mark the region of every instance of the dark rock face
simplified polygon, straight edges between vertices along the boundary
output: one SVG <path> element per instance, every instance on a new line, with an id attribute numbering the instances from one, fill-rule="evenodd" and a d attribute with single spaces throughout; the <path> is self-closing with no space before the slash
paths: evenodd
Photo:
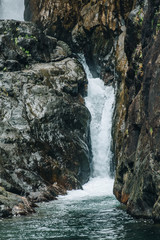
<path id="1" fill-rule="evenodd" d="M 53 55 L 57 45 L 57 39 L 53 38 L 42 33 L 36 26 L 31 23 L 24 23 L 26 22 L 21 23 L 17 21 L 2 21 L 1 19 L 0 24 L 0 71 L 15 71 L 20 70 L 27 67 L 29 64 L 39 62 L 49 62 L 55 59 Z"/>
<path id="2" fill-rule="evenodd" d="M 125 79 L 125 91 L 124 95 L 126 99 L 125 107 L 125 111 L 123 123 L 123 128 L 117 125 L 115 131 L 117 134 L 118 140 L 115 144 L 117 162 L 116 177 L 114 187 L 114 192 L 119 201 L 124 202 L 127 206 L 128 212 L 137 217 L 153 218 L 156 221 L 160 221 L 159 206 L 159 198 L 160 194 L 159 187 L 160 182 L 159 173 L 160 169 L 159 158 L 159 117 L 159 94 L 160 74 L 159 76 L 160 66 L 159 62 L 160 56 L 160 50 L 159 43 L 160 39 L 159 28 L 160 15 L 159 10 L 159 1 L 148 1 L 148 9 L 145 14 L 142 26 L 137 26 L 138 31 L 133 45 L 129 44 L 129 41 L 131 29 L 135 28 L 138 23 L 135 17 L 128 20 L 128 31 L 126 39 L 126 43 L 128 48 L 128 54 L 129 66 L 126 78 Z M 140 22 L 141 15 L 145 9 L 145 5 L 144 8 L 139 10 L 137 20 Z M 119 116 L 116 121 L 120 120 Z M 135 33 L 133 29 L 132 34 Z"/>
<path id="3" fill-rule="evenodd" d="M 44 35 L 34 24 L 15 21 L 0 21 L 0 50 L 1 57 L 0 88 L 1 92 L 0 99 L 0 184 L 6 191 L 24 196 L 33 201 L 38 201 L 55 199 L 58 194 L 64 194 L 66 190 L 79 188 L 88 180 L 90 172 L 90 142 L 89 133 L 90 115 L 84 104 L 83 96 L 86 94 L 86 88 L 87 82 L 85 74 L 82 67 L 76 59 L 70 56 L 71 52 L 67 44 L 54 38 Z M 0 195 L 0 205 L 6 204 L 1 199 Z M 7 45 L 5 44 L 8 38 Z"/>
<path id="4" fill-rule="evenodd" d="M 160 205 L 159 174 L 160 169 L 159 160 L 160 156 L 159 151 L 159 72 L 159 55 L 160 51 L 159 46 L 160 17 L 159 0 L 151 1 L 152 0 L 131 1 L 127 0 L 115 1 L 91 1 L 87 0 L 77 1 L 41 1 L 25 0 L 26 5 L 25 18 L 37 22 L 47 32 L 53 36 L 57 36 L 62 39 L 67 38 L 69 43 L 80 51 L 84 51 L 89 60 L 92 65 L 97 67 L 97 73 L 101 75 L 106 82 L 112 81 L 117 78 L 117 102 L 115 112 L 113 131 L 113 150 L 115 154 L 116 170 L 116 174 L 114 188 L 114 192 L 118 200 L 127 205 L 128 212 L 137 217 L 145 217 L 160 220 Z"/>

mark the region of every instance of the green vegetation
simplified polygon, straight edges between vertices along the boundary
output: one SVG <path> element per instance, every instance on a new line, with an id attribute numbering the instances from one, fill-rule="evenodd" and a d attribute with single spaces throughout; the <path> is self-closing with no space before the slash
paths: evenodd
<path id="1" fill-rule="evenodd" d="M 26 57 L 31 57 L 31 55 L 29 51 L 29 50 L 24 49 L 26 48 L 20 47 L 20 51 L 21 50 L 28 56 Z"/>
<path id="2" fill-rule="evenodd" d="M 152 137 L 153 134 L 153 130 L 151 126 L 150 128 L 150 134 Z"/>
<path id="3" fill-rule="evenodd" d="M 144 19 L 144 15 L 143 8 L 141 8 L 138 12 L 135 18 L 135 22 L 141 26 L 142 26 L 142 24 Z"/>
<path id="4" fill-rule="evenodd" d="M 38 41 L 36 37 L 31 35 L 30 37 L 27 33 L 25 36 L 25 39 L 36 39 L 34 40 Z"/>

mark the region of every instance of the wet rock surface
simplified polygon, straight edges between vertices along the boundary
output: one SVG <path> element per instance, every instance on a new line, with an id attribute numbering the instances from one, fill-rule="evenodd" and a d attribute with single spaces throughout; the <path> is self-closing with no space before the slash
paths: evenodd
<path id="1" fill-rule="evenodd" d="M 43 33 L 32 23 L 13 21 L 0 21 L 0 56 L 1 60 L 0 83 L 0 186 L 4 188 L 0 197 L 0 214 L 2 217 L 10 215 L 22 214 L 33 210 L 26 209 L 26 200 L 19 196 L 26 196 L 28 200 L 34 202 L 51 200 L 56 198 L 58 194 L 65 194 L 66 190 L 80 188 L 82 184 L 88 180 L 90 172 L 90 144 L 89 131 L 90 115 L 84 104 L 83 97 L 86 93 L 87 80 L 82 67 L 76 59 L 71 57 L 71 52 L 67 44 L 54 38 L 47 36 Z M 22 204 L 25 211 L 19 209 Z M 11 202 L 7 199 L 9 195 Z M 10 39 L 8 40 L 6 46 L 6 39 Z"/>
<path id="2" fill-rule="evenodd" d="M 148 1 L 148 5 L 143 4 L 143 8 L 138 8 L 131 12 L 129 21 L 128 22 L 126 40 L 126 51 L 128 59 L 128 70 L 124 82 L 125 91 L 121 91 L 118 100 L 125 99 L 125 101 L 118 102 L 117 113 L 122 112 L 122 107 L 123 105 L 124 119 L 119 115 L 116 122 L 120 121 L 120 125 L 115 125 L 115 136 L 119 140 L 115 142 L 115 149 L 117 164 L 116 175 L 114 187 L 114 192 L 119 201 L 127 205 L 127 209 L 129 213 L 136 217 L 152 218 L 156 221 L 160 221 L 159 208 L 159 183 L 159 175 L 160 167 L 157 155 L 158 151 L 159 135 L 159 84 L 160 79 L 159 74 L 160 67 L 159 62 L 160 50 L 158 42 L 159 42 L 160 38 L 158 23 L 160 19 L 159 2 Z M 131 45 L 131 34 L 136 33 L 135 38 L 135 42 Z M 137 34 L 135 31 L 137 28 Z"/>
<path id="3" fill-rule="evenodd" d="M 12 216 L 25 215 L 35 212 L 33 208 L 33 207 L 37 206 L 36 205 L 27 200 L 25 197 L 22 197 L 18 195 L 5 191 L 5 189 L 1 187 L 0 188 L 0 218 L 3 218 Z"/>
<path id="4" fill-rule="evenodd" d="M 29 64 L 37 62 L 50 62 L 52 59 L 52 54 L 57 44 L 57 40 L 46 35 L 41 32 L 34 24 L 30 23 L 21 22 L 15 21 L 7 21 L 0 20 L 0 47 L 1 51 L 0 52 L 0 70 L 7 71 L 17 71 L 27 67 Z"/>
<path id="5" fill-rule="evenodd" d="M 159 55 L 160 51 L 159 47 L 160 17 L 159 1 L 144 0 L 140 1 L 130 1 L 126 0 L 116 1 L 73 1 L 38 1 L 26 0 L 25 18 L 36 22 L 47 32 L 53 36 L 57 36 L 62 39 L 67 38 L 68 42 L 73 48 L 80 52 L 84 52 L 89 61 L 90 65 L 97 68 L 95 74 L 99 73 L 107 84 L 116 80 L 117 90 L 117 100 L 114 119 L 113 130 L 113 149 L 115 157 L 116 173 L 114 188 L 114 193 L 119 201 L 127 205 L 128 212 L 137 217 L 153 218 L 156 222 L 160 220 L 159 207 L 160 209 L 159 174 L 160 169 L 159 162 L 159 93 Z"/>

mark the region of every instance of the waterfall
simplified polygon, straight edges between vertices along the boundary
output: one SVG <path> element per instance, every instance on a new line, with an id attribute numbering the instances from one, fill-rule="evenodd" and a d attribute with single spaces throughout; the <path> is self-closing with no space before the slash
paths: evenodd
<path id="1" fill-rule="evenodd" d="M 23 22 L 24 18 L 23 16 L 24 12 L 24 0 L 0 0 L 0 19 L 9 19 L 22 20 Z"/>
<path id="2" fill-rule="evenodd" d="M 111 86 L 105 86 L 103 81 L 99 78 L 93 78 L 93 77 L 85 61 L 83 60 L 83 64 L 88 80 L 88 95 L 86 98 L 86 105 L 90 112 L 92 117 L 91 126 L 91 140 L 93 155 L 93 177 L 109 177 L 110 173 L 110 163 L 112 156 L 111 149 L 110 151 L 111 145 L 111 136 L 112 118 L 114 101 L 115 97 L 114 92 L 114 88 Z"/>
<path id="3" fill-rule="evenodd" d="M 111 137 L 112 119 L 114 107 L 115 99 L 115 95 L 113 86 L 105 86 L 104 82 L 99 78 L 93 78 L 93 77 L 89 69 L 83 56 L 80 55 L 80 60 L 83 66 L 87 76 L 88 80 L 88 95 L 85 99 L 86 105 L 90 112 L 92 117 L 90 129 L 91 135 L 91 139 L 93 158 L 92 175 L 88 183 L 83 186 L 83 190 L 77 190 L 69 191 L 67 196 L 59 197 L 64 199 L 77 200 L 84 198 L 96 197 L 101 196 L 111 196 L 113 189 L 113 180 L 110 176 L 110 164 L 112 159 L 111 146 L 111 142 L 112 138 Z"/>

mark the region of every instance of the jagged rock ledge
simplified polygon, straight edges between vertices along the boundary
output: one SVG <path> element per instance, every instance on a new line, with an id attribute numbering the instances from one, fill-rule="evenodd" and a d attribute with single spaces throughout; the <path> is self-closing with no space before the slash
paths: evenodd
<path id="1" fill-rule="evenodd" d="M 0 130 L 0 217 L 22 214 L 26 214 L 34 211 L 32 207 L 34 202 L 54 200 L 58 194 L 65 194 L 67 190 L 80 188 L 88 180 L 90 172 L 90 163 L 91 157 L 89 129 L 90 119 L 90 114 L 85 106 L 83 98 L 86 93 L 87 80 L 83 69 L 79 62 L 74 58 L 67 44 L 54 38 L 47 36 L 37 28 L 35 24 L 28 22 L 23 22 L 11 20 L 0 21 Z"/>

